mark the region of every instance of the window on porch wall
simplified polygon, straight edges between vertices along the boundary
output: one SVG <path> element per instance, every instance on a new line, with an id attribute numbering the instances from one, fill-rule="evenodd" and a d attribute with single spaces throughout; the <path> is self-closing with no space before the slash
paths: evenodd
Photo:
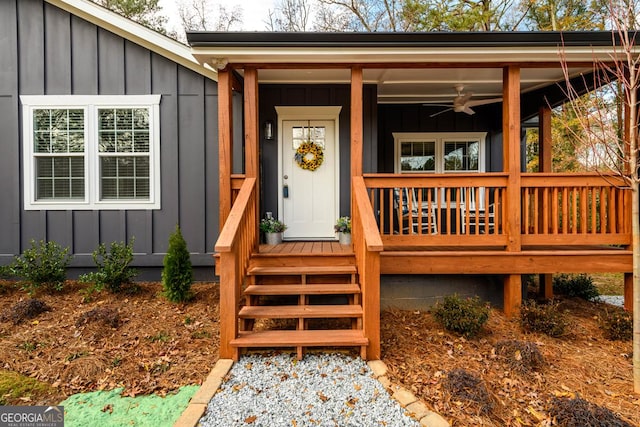
<path id="1" fill-rule="evenodd" d="M 414 173 L 481 173 L 485 171 L 485 161 L 484 157 L 486 133 L 482 132 L 471 133 L 393 133 L 396 157 L 395 166 L 395 173 L 407 174 Z M 458 188 L 444 189 L 430 189 L 424 188 L 421 192 L 423 202 L 437 200 L 436 192 L 439 193 L 440 202 L 444 204 L 449 201 L 455 204 L 459 197 L 464 198 L 464 192 L 458 196 Z M 480 205 L 484 205 L 484 192 L 480 192 Z"/>

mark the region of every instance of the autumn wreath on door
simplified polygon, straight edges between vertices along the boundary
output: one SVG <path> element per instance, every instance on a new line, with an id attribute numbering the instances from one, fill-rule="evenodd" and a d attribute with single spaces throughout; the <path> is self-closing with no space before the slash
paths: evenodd
<path id="1" fill-rule="evenodd" d="M 314 171 L 322 165 L 324 158 L 324 154 L 321 146 L 310 141 L 307 141 L 300 144 L 296 151 L 294 158 L 299 167 L 306 170 Z"/>

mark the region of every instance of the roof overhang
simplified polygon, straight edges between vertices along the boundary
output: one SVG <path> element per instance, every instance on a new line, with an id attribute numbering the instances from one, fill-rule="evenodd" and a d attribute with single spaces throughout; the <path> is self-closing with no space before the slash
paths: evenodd
<path id="1" fill-rule="evenodd" d="M 181 43 L 107 9 L 89 0 L 44 0 L 49 3 L 89 22 L 150 50 L 185 67 L 202 75 L 217 81 L 217 71 L 205 63 L 198 62 L 193 56 L 189 47 Z"/>
<path id="2" fill-rule="evenodd" d="M 236 64 L 333 64 L 337 65 L 358 64 L 365 66 L 369 64 L 450 64 L 525 63 L 530 64 L 559 63 L 561 49 L 568 62 L 591 62 L 595 59 L 608 62 L 616 52 L 614 48 L 614 34 L 610 32 L 548 32 L 410 33 L 298 33 L 240 32 L 229 33 L 215 32 L 188 32 L 187 37 L 196 58 L 203 63 L 223 65 L 227 63 Z"/>
<path id="3" fill-rule="evenodd" d="M 434 33 L 351 33 L 191 32 L 187 35 L 194 56 L 201 62 L 221 69 L 229 64 L 241 73 L 244 66 L 259 67 L 259 83 L 264 84 L 308 84 L 315 83 L 350 84 L 350 67 L 354 65 L 362 66 L 364 83 L 377 85 L 378 103 L 415 103 L 438 104 L 449 102 L 456 93 L 454 87 L 461 85 L 473 94 L 474 99 L 491 99 L 502 97 L 502 66 L 513 64 L 521 66 L 521 93 L 529 93 L 565 80 L 561 65 L 562 58 L 569 63 L 569 73 L 572 77 L 592 73 L 594 60 L 607 62 L 620 53 L 616 37 L 613 32 L 534 32 Z"/>

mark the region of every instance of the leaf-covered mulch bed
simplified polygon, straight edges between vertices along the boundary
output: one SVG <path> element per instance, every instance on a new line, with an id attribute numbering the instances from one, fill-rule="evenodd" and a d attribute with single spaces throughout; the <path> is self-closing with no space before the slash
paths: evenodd
<path id="1" fill-rule="evenodd" d="M 524 426 L 557 425 L 553 410 L 554 398 L 579 398 L 612 411 L 632 425 L 640 425 L 640 395 L 633 394 L 632 371 L 632 343 L 606 340 L 597 322 L 611 306 L 574 299 L 561 300 L 560 309 L 566 310 L 572 326 L 568 334 L 559 338 L 551 338 L 542 334 L 522 333 L 517 320 L 509 320 L 498 310 L 492 310 L 490 318 L 479 337 L 469 340 L 443 330 L 427 312 L 393 310 L 384 312 L 381 319 L 383 358 L 389 368 L 392 381 L 403 384 L 455 426 Z M 523 372 L 496 350 L 496 344 L 511 340 L 536 343 L 544 361 L 536 370 Z M 482 380 L 489 393 L 490 405 L 454 395 L 448 385 L 449 373 L 462 369 Z M 518 352 L 514 357 L 524 357 Z"/>
<path id="2" fill-rule="evenodd" d="M 22 396 L 22 399 L 6 398 L 7 404 L 48 404 L 57 403 L 73 393 L 124 387 L 124 396 L 155 393 L 163 395 L 184 385 L 202 383 L 218 358 L 218 311 L 219 289 L 216 283 L 198 283 L 193 286 L 195 296 L 192 302 L 184 304 L 171 303 L 161 296 L 161 285 L 157 283 L 141 283 L 138 293 L 116 295 L 105 292 L 95 295 L 92 302 L 84 302 L 78 283 L 68 283 L 63 293 L 52 295 L 37 295 L 38 300 L 44 301 L 50 310 L 16 324 L 12 321 L 11 310 L 17 305 L 19 309 L 29 297 L 22 291 L 10 289 L 5 281 L 5 291 L 0 294 L 0 369 L 17 372 L 51 385 L 56 392 L 48 396 Z"/>
<path id="3" fill-rule="evenodd" d="M 567 310 L 572 326 L 568 335 L 556 338 L 522 332 L 516 320 L 507 319 L 499 310 L 492 310 L 489 320 L 478 337 L 469 340 L 449 333 L 440 327 L 428 312 L 389 310 L 382 314 L 382 358 L 389 368 L 392 381 L 403 384 L 455 426 L 534 426 L 555 425 L 552 409 L 558 398 L 578 398 L 611 411 L 632 425 L 640 425 L 640 396 L 633 394 L 632 377 L 631 342 L 607 341 L 598 326 L 598 319 L 610 306 L 576 300 L 562 300 L 560 309 Z M 72 283 L 63 294 L 37 296 L 51 309 L 15 324 L 9 315 L 0 320 L 0 370 L 21 373 L 53 386 L 45 393 L 3 398 L 9 404 L 54 404 L 74 393 L 123 387 L 125 396 L 155 393 L 162 395 L 188 384 L 200 384 L 218 359 L 218 284 L 200 283 L 194 285 L 195 299 L 185 304 L 173 304 L 160 296 L 161 286 L 157 283 L 142 283 L 140 293 L 128 295 L 97 294 L 92 302 L 83 302 L 79 285 Z M 20 301 L 29 299 L 25 293 L 0 283 L 0 315 Z M 467 398 L 460 378 L 483 385 L 488 393 L 479 399 Z M 528 347 L 514 347 L 514 341 L 536 344 L 543 359 L 532 358 Z M 523 362 L 533 359 L 535 369 L 520 369 L 518 357 Z"/>

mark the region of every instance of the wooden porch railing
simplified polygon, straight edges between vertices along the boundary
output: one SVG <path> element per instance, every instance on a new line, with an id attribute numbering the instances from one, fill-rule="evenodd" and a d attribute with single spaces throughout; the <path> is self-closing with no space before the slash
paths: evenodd
<path id="1" fill-rule="evenodd" d="M 502 173 L 488 173 L 484 174 L 371 174 L 364 176 L 369 198 L 377 214 L 379 231 L 384 243 L 405 246 L 505 246 L 507 241 L 504 227 L 507 175 Z"/>
<path id="2" fill-rule="evenodd" d="M 232 174 L 231 177 L 231 192 L 232 190 L 231 199 L 231 204 L 233 207 L 233 205 L 244 182 L 245 176 L 244 174 Z"/>
<path id="3" fill-rule="evenodd" d="M 596 244 L 609 245 L 631 245 L 631 191 L 625 187 L 622 179 L 618 177 L 607 177 L 596 174 L 523 174 L 521 181 L 522 189 L 522 245 L 553 245 L 557 244 L 574 245 Z"/>
<path id="4" fill-rule="evenodd" d="M 256 178 L 245 178 L 215 246 L 215 250 L 220 254 L 220 267 L 219 271 L 220 281 L 220 358 L 234 358 L 234 350 L 229 343 L 236 338 L 238 331 L 238 305 L 251 254 L 258 249 L 258 230 L 256 206 Z"/>
<path id="5" fill-rule="evenodd" d="M 352 182 L 352 196 L 353 200 L 352 215 L 352 232 L 354 249 L 361 287 L 361 293 L 363 312 L 363 328 L 364 334 L 369 340 L 367 355 L 367 360 L 376 360 L 380 358 L 380 253 L 383 249 L 383 245 L 364 181 L 361 176 L 355 176 Z"/>
<path id="6" fill-rule="evenodd" d="M 409 175 L 369 174 L 364 179 L 370 201 L 377 216 L 377 225 L 384 244 L 400 246 L 458 247 L 481 246 L 505 246 L 507 241 L 505 218 L 507 175 L 502 173 L 480 174 L 413 174 Z M 597 174 L 566 174 L 533 173 L 521 175 L 521 245 L 528 246 L 627 245 L 631 244 L 630 193 L 621 178 L 601 176 Z"/>

